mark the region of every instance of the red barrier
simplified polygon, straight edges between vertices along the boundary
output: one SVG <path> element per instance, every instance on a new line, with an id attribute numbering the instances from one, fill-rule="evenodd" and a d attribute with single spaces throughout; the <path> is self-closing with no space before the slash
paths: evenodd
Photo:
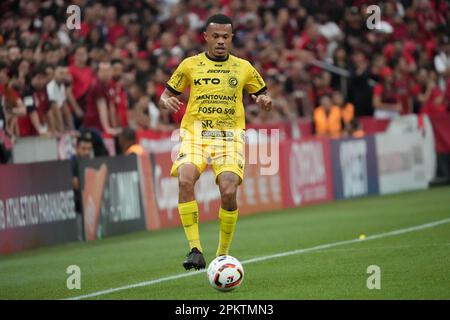
<path id="1" fill-rule="evenodd" d="M 429 118 L 432 124 L 433 129 L 435 138 L 436 150 L 439 153 L 450 153 L 450 114 L 442 114 L 438 115 L 428 115 Z"/>
<path id="2" fill-rule="evenodd" d="M 302 139 L 306 138 L 313 137 L 313 126 L 312 121 L 306 120 L 308 121 L 302 120 L 298 120 L 297 123 L 300 133 Z"/>
<path id="3" fill-rule="evenodd" d="M 138 143 L 142 146 L 145 151 L 149 153 L 158 153 L 170 151 L 173 147 L 173 146 L 177 144 L 177 141 L 172 141 L 171 137 L 173 132 L 169 131 L 143 130 L 139 130 L 141 131 L 137 131 L 136 135 Z"/>
<path id="4" fill-rule="evenodd" d="M 310 140 L 294 141 L 286 141 L 281 144 L 281 169 L 283 201 L 283 207 L 288 208 L 330 201 L 334 198 L 331 166 L 330 141 L 326 139 L 308 139 Z"/>
<path id="5" fill-rule="evenodd" d="M 248 163 L 249 156 L 247 150 L 247 163 L 245 167 L 244 181 L 238 190 L 238 197 L 239 215 L 247 215 L 267 211 L 281 209 L 283 204 L 282 202 L 281 183 L 281 176 L 279 163 L 279 159 L 273 154 L 271 154 L 273 163 L 279 168 L 274 175 L 265 175 L 262 167 L 269 168 L 265 166 L 262 166 L 260 162 L 253 164 Z M 278 155 L 280 150 L 276 150 Z M 250 146 L 246 149 L 249 150 Z"/>
<path id="6" fill-rule="evenodd" d="M 162 131 L 152 130 L 148 129 L 150 130 L 141 130 L 136 132 L 137 139 L 139 140 L 143 138 L 155 140 L 161 139 L 170 138 L 172 133 L 171 131 Z"/>
<path id="7" fill-rule="evenodd" d="M 386 130 L 391 120 L 387 119 L 376 119 L 372 117 L 359 117 L 358 120 L 361 126 L 365 133 L 366 134 L 373 134 L 383 132 Z"/>

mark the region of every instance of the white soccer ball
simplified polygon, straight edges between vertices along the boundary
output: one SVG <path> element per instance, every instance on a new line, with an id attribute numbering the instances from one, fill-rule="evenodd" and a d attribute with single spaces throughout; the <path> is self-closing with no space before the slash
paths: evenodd
<path id="1" fill-rule="evenodd" d="M 241 264 L 235 257 L 229 256 L 220 256 L 214 259 L 209 265 L 207 271 L 207 275 L 209 282 L 211 286 L 220 291 L 230 291 L 239 287 L 243 281 L 244 275 L 244 270 Z"/>

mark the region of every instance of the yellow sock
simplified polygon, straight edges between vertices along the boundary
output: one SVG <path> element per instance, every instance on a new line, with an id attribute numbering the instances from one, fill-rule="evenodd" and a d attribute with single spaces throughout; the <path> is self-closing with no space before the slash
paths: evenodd
<path id="1" fill-rule="evenodd" d="M 179 203 L 178 207 L 180 216 L 185 233 L 191 249 L 195 247 L 202 252 L 203 252 L 200 242 L 199 236 L 198 221 L 198 217 L 199 213 L 198 206 L 196 200 L 191 201 L 183 203 Z"/>
<path id="2" fill-rule="evenodd" d="M 228 255 L 229 250 L 232 240 L 237 220 L 238 216 L 238 210 L 230 211 L 225 210 L 220 207 L 219 214 L 220 226 L 219 241 L 218 250 L 217 248 L 216 256 L 224 255 Z"/>

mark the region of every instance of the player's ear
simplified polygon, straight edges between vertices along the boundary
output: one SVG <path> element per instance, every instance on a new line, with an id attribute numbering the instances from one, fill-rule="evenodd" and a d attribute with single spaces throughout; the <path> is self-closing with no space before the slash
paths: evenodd
<path id="1" fill-rule="evenodd" d="M 203 36 L 206 42 L 208 36 L 207 35 L 206 30 L 204 33 L 203 31 Z"/>

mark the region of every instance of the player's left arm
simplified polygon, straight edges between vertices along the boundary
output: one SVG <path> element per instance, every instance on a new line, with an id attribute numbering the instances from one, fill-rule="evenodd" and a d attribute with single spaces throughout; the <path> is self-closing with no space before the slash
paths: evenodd
<path id="1" fill-rule="evenodd" d="M 268 94 L 266 85 L 260 74 L 258 72 L 249 62 L 246 66 L 246 69 L 248 74 L 247 81 L 245 85 L 245 89 L 249 92 L 252 98 L 259 107 L 265 111 L 270 111 L 272 107 L 272 100 L 269 94 Z"/>
<path id="2" fill-rule="evenodd" d="M 270 111 L 272 108 L 272 100 L 266 89 L 266 91 L 258 95 L 252 94 L 251 96 L 252 98 L 259 107 L 265 111 Z"/>

